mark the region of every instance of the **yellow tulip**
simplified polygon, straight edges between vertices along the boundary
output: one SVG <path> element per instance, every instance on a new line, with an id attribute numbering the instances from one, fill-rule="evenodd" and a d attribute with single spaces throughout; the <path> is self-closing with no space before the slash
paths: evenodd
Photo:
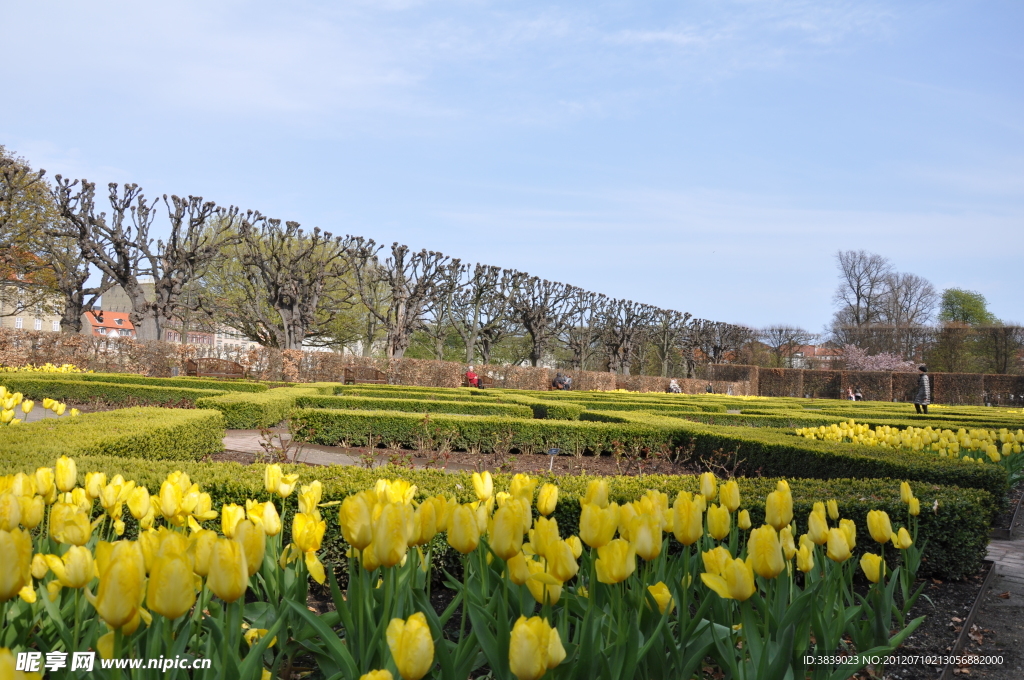
<path id="1" fill-rule="evenodd" d="M 531 594 L 538 603 L 555 605 L 559 601 L 562 590 L 562 582 L 553 575 L 548 572 L 546 562 L 542 560 L 528 560 L 526 564 L 530 575 L 526 582 L 527 587 Z"/>
<path id="2" fill-rule="evenodd" d="M 848 546 L 851 551 L 856 547 L 856 526 L 852 519 L 841 519 L 838 527 L 843 531 L 847 541 Z"/>
<path id="3" fill-rule="evenodd" d="M 190 610 L 195 602 L 196 598 L 192 569 L 184 552 L 167 552 L 156 559 L 150 572 L 146 601 L 149 609 L 171 620 L 181 617 Z"/>
<path id="4" fill-rule="evenodd" d="M 637 555 L 648 561 L 654 560 L 661 552 L 663 541 L 661 526 L 656 515 L 644 514 L 632 518 L 630 526 L 630 541 Z"/>
<path id="5" fill-rule="evenodd" d="M 560 535 L 557 520 L 553 518 L 547 518 L 541 517 L 537 521 L 533 529 L 529 530 L 530 545 L 534 553 L 546 558 L 548 548 L 551 544 L 560 540 Z"/>
<path id="6" fill-rule="evenodd" d="M 739 558 L 728 560 L 724 566 L 721 575 L 706 573 L 700 574 L 703 584 L 723 598 L 741 601 L 747 600 L 756 590 L 753 570 L 750 564 Z"/>
<path id="7" fill-rule="evenodd" d="M 885 572 L 885 567 L 884 562 L 880 556 L 872 553 L 864 553 L 860 560 L 860 566 L 866 577 L 873 583 L 877 583 L 881 577 Z"/>
<path id="8" fill-rule="evenodd" d="M 618 521 L 618 532 L 620 537 L 630 541 L 629 526 L 632 519 L 638 515 L 637 509 L 633 503 L 627 503 L 619 506 Z"/>
<path id="9" fill-rule="evenodd" d="M 708 532 L 715 539 L 720 541 L 726 538 L 729 534 L 731 526 L 731 515 L 727 507 L 712 504 L 708 509 L 707 514 Z"/>
<path id="10" fill-rule="evenodd" d="M 265 469 L 265 488 L 268 493 L 276 493 L 279 497 L 284 498 L 291 494 L 295 487 L 300 476 L 296 474 L 283 475 L 281 466 L 277 464 L 270 464 Z"/>
<path id="11" fill-rule="evenodd" d="M 101 472 L 86 472 L 85 485 L 86 493 L 90 500 L 95 500 L 101 495 L 102 489 L 106 484 L 106 474 Z"/>
<path id="12" fill-rule="evenodd" d="M 839 515 L 838 504 L 836 500 L 830 500 L 826 502 L 828 517 L 835 521 L 839 519 Z"/>
<path id="13" fill-rule="evenodd" d="M 52 538 L 60 543 L 65 543 L 80 546 L 85 545 L 91 537 L 92 527 L 87 514 L 81 510 L 79 506 L 67 503 L 57 503 L 51 508 L 50 519 L 50 534 Z"/>
<path id="14" fill-rule="evenodd" d="M 78 466 L 76 466 L 74 461 L 66 456 L 62 456 L 57 459 L 56 470 L 54 476 L 58 490 L 65 493 L 69 492 L 78 485 Z"/>
<path id="15" fill-rule="evenodd" d="M 829 528 L 825 515 L 816 511 L 812 511 L 808 517 L 808 530 L 807 534 L 812 542 L 818 545 L 824 545 L 827 541 Z"/>
<path id="16" fill-rule="evenodd" d="M 528 619 L 521 615 L 514 625 L 510 635 L 509 652 L 509 668 L 518 680 L 538 680 L 550 669 L 557 667 L 564 659 L 566 654 L 557 630 L 549 625 L 545 619 L 535 616 Z"/>
<path id="17" fill-rule="evenodd" d="M 548 516 L 555 510 L 557 502 L 559 489 L 555 484 L 547 483 L 541 486 L 538 496 L 536 505 L 539 513 L 544 516 Z"/>
<path id="18" fill-rule="evenodd" d="M 11 531 L 17 528 L 21 522 L 21 505 L 17 496 L 8 492 L 0 494 L 0 530 L 7 531 Z"/>
<path id="19" fill-rule="evenodd" d="M 212 551 L 215 544 L 218 539 L 217 535 L 213 530 L 202 529 L 190 535 L 188 548 L 195 573 L 202 577 L 208 576 L 210 567 Z"/>
<path id="20" fill-rule="evenodd" d="M 92 554 L 86 547 L 72 546 L 63 556 L 49 555 L 44 556 L 45 562 L 63 587 L 72 588 L 82 588 L 89 584 L 95 576 L 96 568 Z"/>
<path id="21" fill-rule="evenodd" d="M 421 546 L 431 541 L 438 531 L 438 520 L 437 505 L 429 499 L 418 506 L 413 515 L 413 531 L 409 541 L 409 546 Z"/>
<path id="22" fill-rule="evenodd" d="M 603 508 L 596 504 L 583 504 L 581 513 L 579 537 L 582 541 L 592 548 L 600 548 L 608 544 L 613 538 L 618 527 L 619 513 L 619 508 L 615 503 Z"/>
<path id="23" fill-rule="evenodd" d="M 530 576 L 530 572 L 525 555 L 521 551 L 506 562 L 507 570 L 510 580 L 517 585 L 525 585 Z"/>
<path id="24" fill-rule="evenodd" d="M 392 619 L 386 630 L 386 639 L 393 658 L 400 674 L 404 680 L 419 680 L 425 676 L 433 666 L 434 646 L 432 635 L 423 612 L 416 612 L 404 620 L 398 618 Z"/>
<path id="25" fill-rule="evenodd" d="M 738 528 L 742 530 L 749 530 L 752 524 L 748 510 L 743 510 L 738 513 L 737 524 Z"/>
<path id="26" fill-rule="evenodd" d="M 664 582 L 659 582 L 646 588 L 657 604 L 661 614 L 665 614 L 667 609 L 670 613 L 674 608 L 674 600 L 667 586 Z"/>
<path id="27" fill-rule="evenodd" d="M 912 490 L 908 482 L 904 481 L 900 485 L 900 489 L 901 501 L 905 504 L 909 504 L 910 500 L 914 495 Z"/>
<path id="28" fill-rule="evenodd" d="M 867 519 L 868 528 L 872 539 L 879 543 L 885 543 L 889 541 L 892 535 L 891 522 L 886 512 L 877 510 L 872 510 L 868 512 Z"/>
<path id="29" fill-rule="evenodd" d="M 492 518 L 490 529 L 490 547 L 497 556 L 504 560 L 508 560 L 521 550 L 523 535 L 523 528 L 521 520 L 517 512 L 510 503 L 497 509 Z"/>
<path id="30" fill-rule="evenodd" d="M 603 509 L 608 507 L 609 502 L 608 497 L 609 491 L 607 483 L 604 479 L 589 481 L 586 493 L 581 505 L 593 504 Z"/>
<path id="31" fill-rule="evenodd" d="M 17 528 L 10 530 L 0 530 L 0 555 L 5 556 L 0 562 L 0 603 L 4 603 L 18 595 L 24 588 L 32 589 L 32 580 L 31 567 L 33 558 L 32 539 L 29 533 Z"/>
<path id="32" fill-rule="evenodd" d="M 30 571 L 33 578 L 37 580 L 42 580 L 49 571 L 49 567 L 43 554 L 35 553 L 32 558 Z"/>
<path id="33" fill-rule="evenodd" d="M 728 561 L 733 559 L 727 548 L 723 546 L 717 546 L 716 548 L 702 553 L 702 559 L 705 572 L 720 575 Z"/>
<path id="34" fill-rule="evenodd" d="M 384 505 L 379 516 L 373 525 L 373 539 L 372 543 L 376 554 L 377 560 L 382 566 L 391 567 L 401 562 L 405 557 L 408 550 L 408 540 L 413 519 L 413 512 L 408 505 L 397 503 L 389 503 Z"/>
<path id="35" fill-rule="evenodd" d="M 42 521 L 45 511 L 45 503 L 42 496 L 37 495 L 29 497 L 19 497 L 19 502 L 21 510 L 21 525 L 25 528 L 31 530 L 36 528 Z"/>
<path id="36" fill-rule="evenodd" d="M 846 531 L 838 528 L 833 528 L 829 530 L 827 542 L 827 557 L 836 562 L 843 562 L 851 557 L 851 552 Z"/>
<path id="37" fill-rule="evenodd" d="M 911 516 L 918 516 L 920 513 L 920 502 L 918 498 L 912 497 L 908 505 L 908 511 Z"/>
<path id="38" fill-rule="evenodd" d="M 244 508 L 236 504 L 225 504 L 221 509 L 221 524 L 222 532 L 226 537 L 230 538 L 234 537 L 236 527 L 245 517 L 245 512 Z"/>
<path id="39" fill-rule="evenodd" d="M 176 526 L 181 526 L 184 522 L 181 516 L 182 510 L 182 491 L 178 486 L 169 480 L 166 480 L 162 483 L 159 495 L 159 502 L 158 507 L 162 516 Z"/>
<path id="40" fill-rule="evenodd" d="M 635 550 L 630 543 L 622 539 L 615 539 L 598 549 L 598 557 L 595 563 L 597 577 L 600 582 L 608 584 L 618 583 L 625 580 L 632 574 L 636 567 Z"/>
<path id="41" fill-rule="evenodd" d="M 49 504 L 53 499 L 49 497 L 56 491 L 54 469 L 47 467 L 38 467 L 35 473 L 35 480 L 37 487 L 37 492 L 46 499 Z"/>
<path id="42" fill-rule="evenodd" d="M 135 486 L 128 495 L 127 502 L 130 514 L 138 521 L 149 514 L 151 506 L 151 499 L 147 488 L 142 486 Z"/>
<path id="43" fill-rule="evenodd" d="M 578 573 L 579 567 L 572 548 L 568 542 L 559 540 L 551 544 L 548 548 L 546 560 L 546 564 L 547 572 L 563 583 L 573 577 Z"/>
<path id="44" fill-rule="evenodd" d="M 519 473 L 514 475 L 510 483 L 510 492 L 513 497 L 526 499 L 528 505 L 532 505 L 534 493 L 539 480 L 528 475 Z"/>
<path id="45" fill-rule="evenodd" d="M 767 579 L 773 579 L 785 569 L 785 561 L 781 545 L 776 530 L 769 525 L 764 525 L 751 531 L 748 541 L 747 548 L 748 559 L 751 563 L 752 569 L 760 576 Z"/>
<path id="46" fill-rule="evenodd" d="M 216 540 L 211 549 L 207 585 L 214 594 L 226 602 L 233 602 L 244 594 L 248 586 L 249 575 L 245 552 L 241 543 L 232 539 L 222 538 Z"/>
<path id="47" fill-rule="evenodd" d="M 741 501 L 738 483 L 734 480 L 729 480 L 722 485 L 720 491 L 720 500 L 721 504 L 728 508 L 729 513 L 735 512 L 739 507 Z"/>
<path id="48" fill-rule="evenodd" d="M 282 529 L 282 522 L 280 517 L 273 502 L 269 501 L 262 503 L 255 503 L 250 500 L 246 500 L 246 514 L 249 520 L 262 526 L 264 533 L 268 536 L 276 536 Z"/>
<path id="49" fill-rule="evenodd" d="M 449 544 L 464 556 L 475 550 L 479 543 L 480 533 L 474 510 L 467 506 L 461 505 L 454 508 L 447 534 Z"/>
<path id="50" fill-rule="evenodd" d="M 788 484 L 785 490 L 777 490 L 768 494 L 766 500 L 766 523 L 774 527 L 777 531 L 788 525 L 792 522 L 793 514 L 793 505 L 792 496 L 788 489 Z"/>
<path id="51" fill-rule="evenodd" d="M 360 676 L 359 680 L 394 680 L 393 675 L 387 669 L 382 669 L 380 670 L 374 670 Z"/>
<path id="52" fill-rule="evenodd" d="M 717 494 L 717 481 L 713 473 L 709 472 L 704 472 L 699 476 L 700 492 L 707 502 L 709 502 L 714 499 Z"/>
<path id="53" fill-rule="evenodd" d="M 101 618 L 112 628 L 122 628 L 137 618 L 144 593 L 145 567 L 142 552 L 137 542 L 119 541 L 110 545 L 109 552 L 100 562 L 99 575 L 100 581 L 97 595 L 93 598 L 87 589 L 86 595 Z"/>
<path id="54" fill-rule="evenodd" d="M 790 560 L 796 555 L 797 551 L 791 527 L 788 526 L 783 528 L 781 532 L 779 532 L 779 539 L 782 546 L 783 554 L 786 560 Z"/>
<path id="55" fill-rule="evenodd" d="M 260 568 L 263 562 L 266 544 L 266 535 L 262 525 L 255 523 L 250 520 L 242 520 L 236 525 L 234 539 L 241 544 L 246 557 L 247 570 L 250 577 L 254 575 Z"/>
<path id="56" fill-rule="evenodd" d="M 22 402 L 21 409 L 25 415 L 29 414 L 33 409 L 35 402 L 27 399 Z"/>
<path id="57" fill-rule="evenodd" d="M 570 536 L 564 540 L 570 547 L 572 551 L 575 558 L 579 559 L 582 554 L 582 543 L 578 536 Z"/>
<path id="58" fill-rule="evenodd" d="M 482 473 L 476 472 L 472 473 L 472 481 L 477 498 L 483 502 L 494 495 L 493 482 L 492 476 L 487 470 Z"/>
<path id="59" fill-rule="evenodd" d="M 373 504 L 369 496 L 364 493 L 347 496 L 339 508 L 339 522 L 343 536 L 348 543 L 358 550 L 363 551 L 372 541 L 372 516 Z"/>
<path id="60" fill-rule="evenodd" d="M 906 528 L 901 527 L 898 532 L 894 533 L 891 540 L 894 546 L 898 549 L 907 549 L 913 545 L 913 541 L 909 533 Z"/>
<path id="61" fill-rule="evenodd" d="M 814 552 L 810 545 L 802 543 L 796 555 L 797 559 L 797 568 L 804 573 L 810 572 L 814 567 Z"/>

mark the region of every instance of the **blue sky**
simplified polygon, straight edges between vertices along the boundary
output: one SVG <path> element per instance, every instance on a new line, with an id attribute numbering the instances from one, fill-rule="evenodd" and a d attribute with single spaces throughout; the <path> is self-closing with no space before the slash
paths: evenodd
<path id="1" fill-rule="evenodd" d="M 997 317 L 1023 322 L 1024 184 L 1024 4 L 1017 2 L 835 2 L 820 1 L 523 2 L 377 0 L 372 2 L 73 2 L 0 0 L 0 26 L 8 60 L 0 118 L 0 142 L 53 174 L 141 184 L 149 194 L 195 194 L 325 229 L 428 248 L 710 318 L 758 326 L 782 321 L 818 330 L 831 318 L 836 249 L 863 248 L 890 257 L 898 268 L 927 277 L 939 288 L 958 286 L 983 292 Z"/>

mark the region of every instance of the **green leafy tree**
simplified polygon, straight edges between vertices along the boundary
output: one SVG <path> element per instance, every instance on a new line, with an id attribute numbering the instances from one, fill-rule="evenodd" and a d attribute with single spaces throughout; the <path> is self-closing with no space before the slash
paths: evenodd
<path id="1" fill-rule="evenodd" d="M 996 317 L 987 309 L 987 301 L 981 293 L 957 288 L 951 288 L 943 291 L 940 306 L 939 320 L 944 323 L 951 324 L 960 324 L 975 327 L 996 323 Z"/>

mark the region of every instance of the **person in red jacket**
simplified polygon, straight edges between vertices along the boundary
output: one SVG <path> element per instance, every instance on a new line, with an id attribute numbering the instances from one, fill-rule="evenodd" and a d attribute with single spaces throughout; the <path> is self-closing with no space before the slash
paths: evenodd
<path id="1" fill-rule="evenodd" d="M 465 377 L 469 386 L 474 387 L 481 388 L 480 380 L 479 376 L 473 371 L 473 366 L 469 366 L 465 374 Z"/>

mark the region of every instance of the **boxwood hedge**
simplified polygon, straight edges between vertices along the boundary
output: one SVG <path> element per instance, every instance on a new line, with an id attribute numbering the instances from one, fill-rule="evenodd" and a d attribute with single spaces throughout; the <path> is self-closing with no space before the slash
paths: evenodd
<path id="1" fill-rule="evenodd" d="M 224 415 L 227 429 L 255 429 L 274 426 L 283 421 L 294 406 L 297 398 L 303 396 L 319 396 L 323 390 L 311 387 L 285 387 L 272 389 L 261 393 L 244 393 L 238 392 L 204 398 L 197 400 L 197 407 L 219 410 Z"/>
<path id="2" fill-rule="evenodd" d="M 87 403 L 98 399 L 114 404 L 191 406 L 201 397 L 212 397 L 229 393 L 225 390 L 221 390 L 127 383 L 117 383 L 71 379 L 23 378 L 18 374 L 0 375 L 0 384 L 12 392 L 20 392 L 27 398 L 38 400 L 47 397 L 75 404 Z"/>
<path id="3" fill-rule="evenodd" d="M 302 396 L 296 399 L 295 406 L 305 408 L 350 409 L 402 411 L 422 413 L 447 413 L 477 415 L 496 415 L 519 418 L 532 418 L 535 412 L 530 407 L 518 404 L 499 404 L 491 402 L 449 401 L 418 399 L 395 399 L 371 397 L 337 396 Z"/>
<path id="4" fill-rule="evenodd" d="M 191 388 L 196 389 L 212 389 L 224 391 L 253 392 L 262 392 L 268 389 L 267 384 L 237 379 L 222 379 L 200 378 L 183 376 L 170 378 L 152 377 L 128 373 L 68 373 L 59 375 L 60 380 L 80 380 L 88 382 L 96 382 Z M 19 373 L 17 377 L 47 379 L 58 377 L 54 374 L 40 373 Z"/>

